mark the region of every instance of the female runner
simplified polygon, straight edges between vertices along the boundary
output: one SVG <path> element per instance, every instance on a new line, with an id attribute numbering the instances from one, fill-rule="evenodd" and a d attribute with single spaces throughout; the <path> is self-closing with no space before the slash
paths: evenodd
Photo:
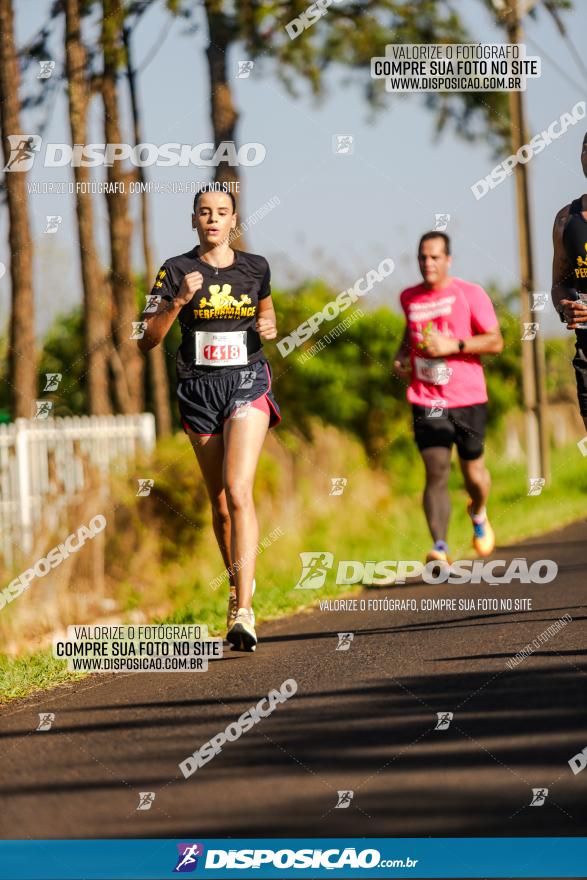
<path id="1" fill-rule="evenodd" d="M 280 411 L 271 391 L 272 373 L 260 339 L 273 339 L 277 336 L 275 312 L 272 304 L 269 265 L 264 257 L 231 249 L 229 241 L 237 219 L 234 196 L 229 192 L 203 188 L 194 199 L 192 226 L 197 232 L 200 243 L 188 252 L 164 261 L 151 292 L 158 311 L 144 314 L 146 329 L 138 345 L 143 353 L 161 342 L 177 318 L 183 336 L 176 356 L 178 401 L 183 426 L 192 444 L 211 500 L 214 530 L 229 577 L 227 639 L 236 650 L 254 651 L 257 643 L 252 598 L 255 587 L 255 560 L 259 534 L 253 495 L 255 473 L 267 429 L 281 422 Z"/>

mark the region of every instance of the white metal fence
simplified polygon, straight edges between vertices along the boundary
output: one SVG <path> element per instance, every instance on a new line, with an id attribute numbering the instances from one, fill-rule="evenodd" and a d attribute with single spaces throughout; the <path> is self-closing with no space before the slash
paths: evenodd
<path id="1" fill-rule="evenodd" d="M 87 482 L 88 466 L 104 475 L 112 468 L 124 469 L 140 448 L 149 451 L 155 446 L 155 420 L 151 413 L 130 416 L 91 416 L 28 420 L 22 419 L 7 425 L 0 425 L 0 551 L 7 565 L 11 565 L 18 550 L 27 553 L 32 549 L 33 539 L 49 507 L 54 517 L 57 513 L 56 506 L 63 509 L 82 496 Z"/>

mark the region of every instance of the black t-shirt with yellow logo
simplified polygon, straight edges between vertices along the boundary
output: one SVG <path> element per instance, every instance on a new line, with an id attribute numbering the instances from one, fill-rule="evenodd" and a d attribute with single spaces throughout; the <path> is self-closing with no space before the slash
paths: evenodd
<path id="1" fill-rule="evenodd" d="M 565 280 L 565 284 L 580 293 L 587 294 L 587 223 L 582 214 L 582 196 L 571 203 L 569 214 L 563 230 L 563 242 L 568 260 L 572 268 L 572 275 Z M 587 350 L 587 329 L 576 329 L 577 342 L 583 350 Z"/>
<path id="2" fill-rule="evenodd" d="M 217 269 L 199 258 L 199 245 L 190 251 L 165 261 L 158 274 L 150 296 L 158 295 L 170 302 L 177 295 L 185 275 L 196 271 L 201 272 L 205 283 L 188 304 L 181 309 L 178 318 L 181 327 L 182 339 L 177 355 L 177 374 L 179 379 L 192 377 L 204 372 L 217 372 L 227 370 L 242 369 L 242 365 L 218 367 L 195 364 L 195 331 L 247 331 L 248 363 L 253 363 L 263 356 L 261 339 L 255 328 L 258 301 L 271 294 L 269 264 L 264 257 L 235 250 L 233 263 L 229 267 Z"/>

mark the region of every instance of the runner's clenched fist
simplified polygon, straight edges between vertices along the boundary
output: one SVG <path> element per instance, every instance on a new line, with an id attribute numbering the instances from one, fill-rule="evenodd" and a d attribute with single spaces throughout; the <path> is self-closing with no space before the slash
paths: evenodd
<path id="1" fill-rule="evenodd" d="M 256 322 L 256 329 L 260 336 L 265 339 L 274 339 L 277 335 L 276 323 L 274 316 L 263 315 L 258 318 Z"/>
<path id="2" fill-rule="evenodd" d="M 198 270 L 184 275 L 177 297 L 177 302 L 183 306 L 189 303 L 195 295 L 202 287 L 204 282 L 203 275 Z"/>

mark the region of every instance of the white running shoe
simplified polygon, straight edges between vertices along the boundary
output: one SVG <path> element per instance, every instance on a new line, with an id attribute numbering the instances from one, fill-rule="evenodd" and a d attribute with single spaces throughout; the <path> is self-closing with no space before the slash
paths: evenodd
<path id="1" fill-rule="evenodd" d="M 236 593 L 235 591 L 230 591 L 229 595 L 227 611 L 227 632 L 231 627 L 236 619 L 238 609 Z M 252 595 L 254 596 L 256 585 L 256 580 L 253 578 L 252 591 Z M 255 626 L 255 619 L 254 612 L 251 608 L 252 620 L 252 625 Z"/>
<path id="2" fill-rule="evenodd" d="M 235 650 L 244 651 L 255 651 L 257 644 L 257 638 L 254 625 L 254 616 L 251 610 L 239 607 L 235 621 L 227 634 L 227 641 L 231 644 Z"/>

